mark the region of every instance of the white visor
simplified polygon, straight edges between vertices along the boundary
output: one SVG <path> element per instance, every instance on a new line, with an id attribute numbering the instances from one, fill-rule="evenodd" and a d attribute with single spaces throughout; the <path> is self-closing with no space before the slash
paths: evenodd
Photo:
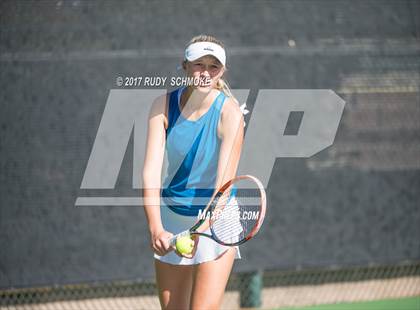
<path id="1" fill-rule="evenodd" d="M 189 61 L 193 61 L 203 56 L 207 55 L 211 55 L 217 58 L 224 67 L 226 63 L 226 57 L 225 50 L 219 45 L 215 43 L 209 42 L 197 42 L 188 46 L 186 50 L 185 51 L 185 59 Z"/>

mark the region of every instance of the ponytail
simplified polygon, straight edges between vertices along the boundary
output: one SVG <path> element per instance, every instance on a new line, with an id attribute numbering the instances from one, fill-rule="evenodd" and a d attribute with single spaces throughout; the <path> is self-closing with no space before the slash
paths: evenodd
<path id="1" fill-rule="evenodd" d="M 228 84 L 224 79 L 220 78 L 217 83 L 216 86 L 217 89 L 222 92 L 228 97 L 232 99 L 239 105 L 239 103 L 237 99 L 236 99 L 232 93 Z"/>

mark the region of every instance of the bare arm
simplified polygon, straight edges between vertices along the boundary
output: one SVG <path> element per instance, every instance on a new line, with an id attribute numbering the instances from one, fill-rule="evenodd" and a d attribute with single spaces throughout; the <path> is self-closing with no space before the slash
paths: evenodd
<path id="1" fill-rule="evenodd" d="M 222 110 L 218 133 L 222 141 L 219 156 L 216 184 L 216 190 L 225 183 L 236 176 L 236 174 L 240 158 L 242 148 L 244 133 L 244 124 L 243 115 L 237 103 L 231 99 L 226 99 L 227 101 L 224 105 Z"/>
<path id="2" fill-rule="evenodd" d="M 149 114 L 148 125 L 148 129 L 144 167 L 142 174 L 143 184 L 143 195 L 145 212 L 148 223 L 149 232 L 151 237 L 151 246 L 158 255 L 164 255 L 167 251 L 169 246 L 166 240 L 170 237 L 170 234 L 164 230 L 161 220 L 160 211 L 160 201 L 161 179 L 162 166 L 164 157 L 166 139 L 165 128 L 166 116 L 165 118 L 166 95 L 157 98 L 153 104 Z"/>

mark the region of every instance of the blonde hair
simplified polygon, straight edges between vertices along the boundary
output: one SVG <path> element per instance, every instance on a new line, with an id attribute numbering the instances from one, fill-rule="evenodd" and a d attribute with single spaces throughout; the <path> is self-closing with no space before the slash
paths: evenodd
<path id="1" fill-rule="evenodd" d="M 191 39 L 187 45 L 187 47 L 192 44 L 194 43 L 201 42 L 209 42 L 214 43 L 219 45 L 223 48 L 225 48 L 223 43 L 221 41 L 210 35 L 201 34 L 197 36 L 196 36 Z M 226 80 L 220 78 L 217 83 L 216 88 L 217 89 L 223 92 L 226 96 L 232 98 L 239 106 L 239 104 L 238 100 L 234 97 Z M 226 66 L 224 70 L 227 70 Z"/>

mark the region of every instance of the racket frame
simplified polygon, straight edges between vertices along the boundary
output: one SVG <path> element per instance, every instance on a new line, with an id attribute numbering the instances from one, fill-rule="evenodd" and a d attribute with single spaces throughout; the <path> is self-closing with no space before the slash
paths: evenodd
<path id="1" fill-rule="evenodd" d="M 261 227 L 265 217 L 266 211 L 266 195 L 264 187 L 259 179 L 253 176 L 249 175 L 242 175 L 234 178 L 225 183 L 222 187 L 212 195 L 210 200 L 208 204 L 204 210 L 203 209 L 204 218 L 200 219 L 190 228 L 171 237 L 169 243 L 171 246 L 175 246 L 177 238 L 182 237 L 180 236 L 195 235 L 204 236 L 212 239 L 220 244 L 227 246 L 236 246 L 242 244 L 250 239 L 256 235 Z M 260 212 L 256 224 L 248 235 L 244 238 L 234 243 L 226 243 L 218 239 L 215 234 L 211 225 L 210 220 L 213 212 L 212 203 L 218 194 L 220 197 L 232 184 L 240 180 L 244 180 L 245 179 L 250 179 L 255 182 L 261 194 L 261 203 Z M 196 230 L 203 226 L 204 221 L 207 221 L 208 223 L 203 231 L 210 227 L 210 231 L 213 233 L 210 235 Z"/>

